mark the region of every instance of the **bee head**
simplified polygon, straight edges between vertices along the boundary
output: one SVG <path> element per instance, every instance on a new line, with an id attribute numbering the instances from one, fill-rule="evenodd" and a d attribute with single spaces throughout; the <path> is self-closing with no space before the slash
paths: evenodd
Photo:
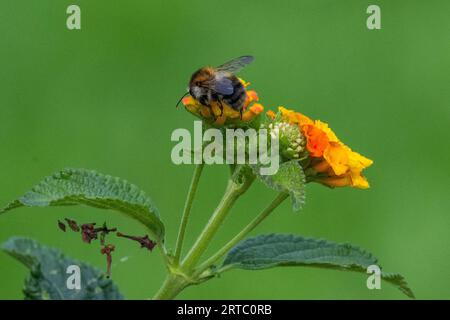
<path id="1" fill-rule="evenodd" d="M 206 95 L 207 93 L 207 89 L 198 84 L 194 84 L 189 87 L 189 93 L 191 96 L 197 100 L 200 100 L 201 97 Z"/>
<path id="2" fill-rule="evenodd" d="M 209 68 L 202 68 L 194 73 L 191 78 L 189 84 L 189 94 L 195 99 L 200 101 L 202 97 L 206 96 L 208 94 L 209 88 L 208 83 L 210 83 L 210 81 L 213 75 Z"/>

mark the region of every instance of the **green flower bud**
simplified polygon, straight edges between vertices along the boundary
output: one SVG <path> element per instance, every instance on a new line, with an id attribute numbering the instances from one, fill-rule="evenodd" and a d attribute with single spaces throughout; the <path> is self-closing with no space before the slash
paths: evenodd
<path id="1" fill-rule="evenodd" d="M 276 119 L 276 120 L 266 125 L 261 125 L 261 128 L 267 129 L 270 136 L 274 137 L 278 132 L 279 139 L 279 143 L 280 155 L 284 158 L 289 160 L 294 159 L 301 159 L 305 152 L 306 140 L 302 133 L 300 129 L 296 124 L 292 124 Z"/>

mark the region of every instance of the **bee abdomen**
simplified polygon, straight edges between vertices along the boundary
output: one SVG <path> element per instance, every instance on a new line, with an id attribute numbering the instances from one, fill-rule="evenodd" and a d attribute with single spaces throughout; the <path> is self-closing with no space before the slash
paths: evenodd
<path id="1" fill-rule="evenodd" d="M 222 97 L 224 101 L 234 109 L 239 111 L 240 110 L 241 110 L 245 102 L 246 96 L 246 92 L 245 88 L 242 84 L 237 78 L 236 81 L 233 81 L 233 93 L 230 95 Z"/>

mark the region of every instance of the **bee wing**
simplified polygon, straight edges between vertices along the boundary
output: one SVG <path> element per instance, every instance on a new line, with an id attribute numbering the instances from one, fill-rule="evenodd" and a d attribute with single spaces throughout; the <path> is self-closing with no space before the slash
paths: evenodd
<path id="1" fill-rule="evenodd" d="M 249 64 L 254 60 L 254 56 L 242 56 L 238 58 L 236 58 L 216 68 L 219 70 L 224 71 L 232 73 L 236 73 Z"/>
<path id="2" fill-rule="evenodd" d="M 224 72 L 220 71 L 218 72 L 217 72 L 212 83 L 212 87 L 215 92 L 222 95 L 231 95 L 234 91 L 233 85 L 231 80 L 228 78 L 226 73 Z"/>

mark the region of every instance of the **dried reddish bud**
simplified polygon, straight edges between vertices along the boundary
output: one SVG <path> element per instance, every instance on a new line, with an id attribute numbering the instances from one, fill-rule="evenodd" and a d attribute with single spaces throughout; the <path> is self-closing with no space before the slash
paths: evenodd
<path id="1" fill-rule="evenodd" d="M 100 232 L 100 241 L 101 245 L 104 245 L 105 241 L 105 236 L 111 232 L 113 232 L 117 231 L 117 228 L 113 228 L 109 229 L 107 227 L 106 222 L 104 222 L 103 226 L 94 230 L 96 233 Z"/>
<path id="2" fill-rule="evenodd" d="M 119 232 L 117 232 L 117 236 L 127 238 L 138 242 L 141 246 L 141 248 L 145 248 L 144 247 L 151 251 L 152 251 L 155 246 L 156 246 L 156 242 L 155 242 L 150 239 L 149 239 L 148 235 L 146 235 L 142 237 L 131 236 L 123 234 Z"/>
<path id="3" fill-rule="evenodd" d="M 115 246 L 111 244 L 108 244 L 101 249 L 101 253 L 106 255 L 107 259 L 107 274 L 106 272 L 108 279 L 111 275 L 112 255 L 112 253 L 115 249 Z"/>
<path id="4" fill-rule="evenodd" d="M 59 220 L 58 221 L 58 225 L 59 229 L 60 229 L 64 232 L 66 232 L 66 225 L 62 222 Z"/>
<path id="5" fill-rule="evenodd" d="M 82 240 L 85 242 L 90 244 L 92 240 L 97 239 L 97 232 L 96 232 L 94 227 L 95 225 L 95 223 L 91 223 L 89 224 L 85 224 L 81 225 Z"/>
<path id="6" fill-rule="evenodd" d="M 67 222 L 69 226 L 73 231 L 78 232 L 80 231 L 80 229 L 76 222 L 76 221 L 66 218 L 65 219 Z"/>

